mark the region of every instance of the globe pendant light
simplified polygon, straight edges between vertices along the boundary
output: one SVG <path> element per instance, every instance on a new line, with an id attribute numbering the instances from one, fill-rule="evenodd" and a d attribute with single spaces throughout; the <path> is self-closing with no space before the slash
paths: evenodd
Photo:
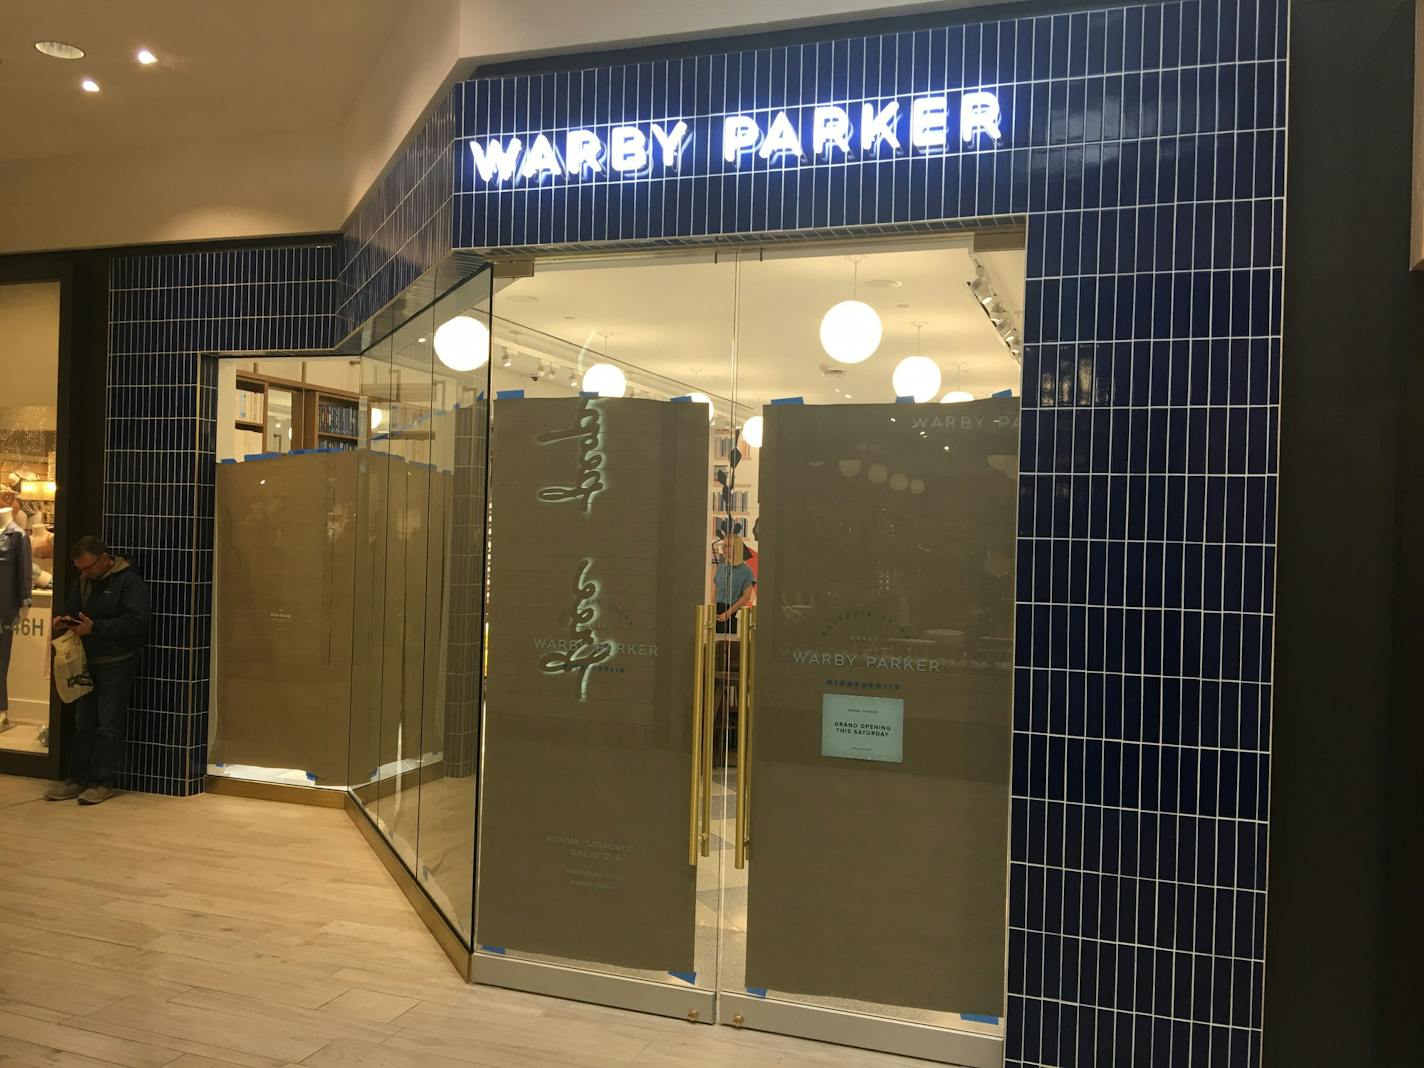
<path id="1" fill-rule="evenodd" d="M 858 268 L 861 257 L 852 257 L 854 268 L 852 298 L 835 304 L 824 315 L 820 325 L 820 341 L 825 352 L 835 361 L 847 364 L 856 364 L 868 359 L 879 347 L 882 336 L 882 325 L 878 314 L 867 304 L 855 299 L 858 286 Z"/>
<path id="2" fill-rule="evenodd" d="M 758 448 L 762 446 L 764 435 L 764 418 L 760 415 L 749 417 L 742 429 L 742 439 L 751 447 Z"/>
<path id="3" fill-rule="evenodd" d="M 623 371 L 613 363 L 601 362 L 588 368 L 582 380 L 582 391 L 603 397 L 622 398 L 627 394 L 627 379 Z M 603 355 L 606 362 L 608 356 L 608 339 L 612 334 L 607 331 L 599 331 L 603 344 Z"/>
<path id="4" fill-rule="evenodd" d="M 705 404 L 708 408 L 708 419 L 709 423 L 713 422 L 715 418 L 715 408 L 711 399 L 707 394 L 699 392 L 693 392 L 688 396 L 692 403 L 699 404 Z"/>
<path id="5" fill-rule="evenodd" d="M 582 391 L 604 397 L 620 398 L 625 396 L 627 389 L 626 376 L 621 369 L 611 363 L 600 363 L 590 366 L 583 376 Z"/>
<path id="6" fill-rule="evenodd" d="M 973 394 L 957 387 L 956 390 L 946 393 L 941 399 L 941 403 L 956 403 L 973 401 L 975 398 Z M 955 364 L 958 373 L 957 386 L 962 386 L 963 371 L 965 366 L 962 361 Z"/>
<path id="7" fill-rule="evenodd" d="M 921 355 L 910 355 L 899 362 L 892 375 L 892 383 L 896 397 L 912 397 L 916 403 L 923 403 L 932 399 L 938 391 L 942 382 L 942 374 L 936 363 L 928 357 Z M 913 323 L 917 330 L 916 351 L 922 350 L 921 331 L 925 323 L 921 321 Z"/>
<path id="8" fill-rule="evenodd" d="M 456 372 L 469 372 L 481 367 L 488 361 L 490 336 L 487 326 L 477 319 L 465 314 L 448 320 L 436 330 L 434 340 L 436 355 L 445 366 Z"/>

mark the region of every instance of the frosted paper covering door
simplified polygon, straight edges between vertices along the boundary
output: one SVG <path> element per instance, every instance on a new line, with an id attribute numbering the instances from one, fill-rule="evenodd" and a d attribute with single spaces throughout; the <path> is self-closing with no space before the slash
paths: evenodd
<path id="1" fill-rule="evenodd" d="M 216 478 L 216 521 L 212 758 L 213 762 L 304 771 L 319 785 L 345 784 L 350 707 L 352 599 L 358 481 L 356 454 L 327 453 L 219 466 Z"/>
<path id="2" fill-rule="evenodd" d="M 1018 401 L 1008 398 L 953 405 L 768 406 L 761 462 L 761 558 L 751 775 L 747 985 L 773 991 L 998 1017 L 1003 1015 L 1018 433 Z"/>
<path id="3" fill-rule="evenodd" d="M 696 871 L 687 863 L 694 608 L 703 596 L 708 438 L 706 410 L 703 406 L 630 399 L 502 399 L 494 407 L 488 679 L 476 940 L 483 945 L 641 969 L 688 972 L 693 966 Z"/>

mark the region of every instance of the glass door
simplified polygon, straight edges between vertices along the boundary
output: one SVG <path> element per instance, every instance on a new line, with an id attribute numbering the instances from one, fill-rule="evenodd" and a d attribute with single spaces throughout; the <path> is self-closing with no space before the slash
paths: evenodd
<path id="1" fill-rule="evenodd" d="M 630 257 L 537 264 L 533 275 L 504 281 L 495 294 L 487 647 L 474 975 L 480 981 L 712 1023 L 717 985 L 720 799 L 712 794 L 710 601 L 714 441 L 717 420 L 730 418 L 734 267 L 703 253 L 692 257 Z"/>
<path id="2" fill-rule="evenodd" d="M 983 267 L 963 241 L 937 247 L 816 256 L 814 248 L 743 256 L 738 268 L 736 383 L 716 574 L 717 600 L 737 618 L 715 646 L 723 865 L 719 1022 L 969 1065 L 1001 1065 L 1005 990 L 1007 871 L 1018 439 L 1018 363 L 993 318 L 1013 311 L 979 301 Z"/>

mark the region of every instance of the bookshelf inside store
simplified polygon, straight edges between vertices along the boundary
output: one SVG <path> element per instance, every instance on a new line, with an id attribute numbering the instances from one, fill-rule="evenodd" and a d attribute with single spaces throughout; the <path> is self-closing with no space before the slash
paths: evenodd
<path id="1" fill-rule="evenodd" d="M 231 411 L 229 439 L 218 449 L 222 455 L 236 459 L 304 451 L 344 451 L 363 447 L 367 438 L 359 380 L 354 366 L 348 360 L 274 361 L 249 362 L 228 372 L 224 407 Z"/>
<path id="2" fill-rule="evenodd" d="M 324 390 L 307 393 L 307 401 L 314 441 L 310 447 L 335 450 L 354 449 L 360 444 L 361 419 L 359 398 L 353 395 Z"/>

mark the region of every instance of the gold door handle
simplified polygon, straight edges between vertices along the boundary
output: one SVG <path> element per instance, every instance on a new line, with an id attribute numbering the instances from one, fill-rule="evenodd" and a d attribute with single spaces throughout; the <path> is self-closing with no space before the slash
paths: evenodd
<path id="1" fill-rule="evenodd" d="M 742 870 L 746 865 L 750 840 L 749 829 L 749 811 L 751 782 L 750 763 L 755 695 L 753 676 L 755 668 L 756 606 L 746 606 L 741 612 L 739 651 L 738 712 L 736 811 L 734 847 L 734 867 Z"/>
<path id="2" fill-rule="evenodd" d="M 690 808 L 689 825 L 689 864 L 695 867 L 698 862 L 703 830 L 701 802 L 703 721 L 706 711 L 704 704 L 705 688 L 704 684 L 706 643 L 706 605 L 698 604 L 695 608 L 693 700 L 692 707 Z"/>

